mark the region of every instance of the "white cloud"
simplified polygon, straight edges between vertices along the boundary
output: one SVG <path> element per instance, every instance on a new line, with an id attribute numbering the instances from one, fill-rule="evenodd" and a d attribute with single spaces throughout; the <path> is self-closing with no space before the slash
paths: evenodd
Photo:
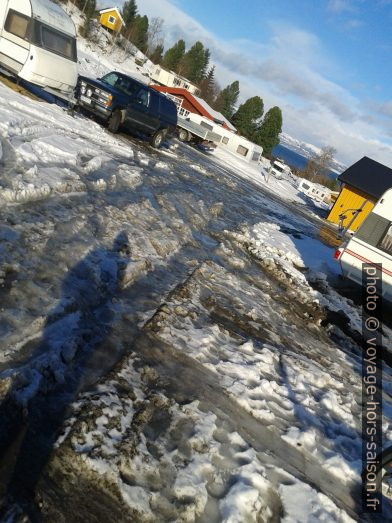
<path id="1" fill-rule="evenodd" d="M 329 0 L 327 5 L 327 9 L 331 12 L 335 13 L 350 12 L 353 10 L 353 6 L 349 0 Z"/>
<path id="2" fill-rule="evenodd" d="M 222 40 L 204 27 L 196 20 L 181 10 L 178 3 L 168 0 L 138 0 L 138 11 L 151 17 L 161 16 L 165 21 L 165 42 L 167 47 L 183 37 L 189 47 L 198 39 L 211 50 L 212 59 L 216 66 L 216 77 L 222 87 L 235 80 L 239 79 L 242 100 L 257 94 L 264 99 L 266 108 L 276 104 L 282 108 L 285 132 L 295 137 L 319 145 L 333 145 L 338 151 L 337 155 L 340 160 L 349 164 L 366 154 L 384 163 L 391 164 L 392 144 L 386 143 L 391 127 L 364 110 L 364 104 L 345 88 L 329 78 L 336 74 L 337 68 L 324 52 L 322 44 L 316 35 L 283 22 L 270 22 L 268 29 L 273 33 L 268 42 L 263 44 L 245 39 Z M 339 12 L 351 10 L 351 3 L 343 0 L 329 1 L 329 9 Z"/>

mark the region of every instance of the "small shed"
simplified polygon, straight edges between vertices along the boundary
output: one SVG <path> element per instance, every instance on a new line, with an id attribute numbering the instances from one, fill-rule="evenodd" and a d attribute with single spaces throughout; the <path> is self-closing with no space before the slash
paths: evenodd
<path id="1" fill-rule="evenodd" d="M 374 160 L 365 156 L 350 167 L 337 178 L 343 185 L 340 193 L 326 220 L 338 224 L 340 220 L 340 215 L 344 215 L 345 219 L 342 222 L 343 227 L 347 227 L 351 230 L 355 232 L 373 208 L 375 204 L 387 189 L 392 188 L 392 169 Z M 354 212 L 359 209 L 361 212 Z"/>
<path id="2" fill-rule="evenodd" d="M 107 8 L 99 11 L 100 17 L 99 21 L 102 26 L 114 32 L 120 32 L 125 23 L 121 15 L 120 11 L 116 6 L 111 8 Z"/>

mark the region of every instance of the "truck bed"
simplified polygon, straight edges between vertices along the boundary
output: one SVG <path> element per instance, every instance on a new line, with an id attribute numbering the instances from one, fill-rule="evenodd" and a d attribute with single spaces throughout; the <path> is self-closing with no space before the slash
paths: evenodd
<path id="1" fill-rule="evenodd" d="M 221 140 L 222 136 L 214 132 L 207 129 L 203 126 L 194 122 L 178 117 L 177 126 L 182 128 L 188 131 L 193 135 L 197 136 L 205 140 L 211 141 L 219 143 Z"/>

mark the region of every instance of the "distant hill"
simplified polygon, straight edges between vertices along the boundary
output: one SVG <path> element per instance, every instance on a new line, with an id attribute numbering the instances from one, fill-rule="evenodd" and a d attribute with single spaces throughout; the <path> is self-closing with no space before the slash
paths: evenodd
<path id="1" fill-rule="evenodd" d="M 321 148 L 305 142 L 296 139 L 285 133 L 280 133 L 280 143 L 284 146 L 301 155 L 309 159 L 317 155 L 321 152 Z M 332 170 L 340 174 L 342 172 L 347 169 L 347 166 L 343 164 L 336 160 L 335 159 L 331 166 Z"/>

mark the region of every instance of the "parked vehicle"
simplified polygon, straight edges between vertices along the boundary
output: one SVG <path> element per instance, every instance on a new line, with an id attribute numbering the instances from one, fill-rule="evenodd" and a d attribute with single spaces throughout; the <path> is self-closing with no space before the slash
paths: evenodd
<path id="1" fill-rule="evenodd" d="M 214 142 L 207 140 L 201 140 L 203 141 L 199 141 L 195 144 L 196 148 L 205 153 L 212 153 L 214 152 L 216 148 L 216 144 L 214 144 Z"/>
<path id="2" fill-rule="evenodd" d="M 49 0 L 0 0 L 0 66 L 24 80 L 41 87 L 64 98 L 71 96 L 77 81 L 77 55 L 75 27 L 71 19 L 61 7 Z"/>
<path id="3" fill-rule="evenodd" d="M 273 176 L 278 179 L 282 179 L 286 174 L 285 178 L 291 175 L 291 171 L 290 167 L 286 165 L 281 161 L 277 159 L 272 162 L 270 171 Z"/>
<path id="4" fill-rule="evenodd" d="M 212 131 L 205 125 L 199 124 L 189 119 L 178 117 L 177 122 L 177 133 L 180 141 L 185 142 L 194 142 L 197 144 L 207 141 L 210 142 L 215 142 L 219 143 L 222 137 L 218 134 Z"/>
<path id="5" fill-rule="evenodd" d="M 335 251 L 335 259 L 340 261 L 343 276 L 352 280 L 362 285 L 362 263 L 382 264 L 382 294 L 388 301 L 392 301 L 392 189 L 388 189 L 383 195 L 357 231 L 350 239 Z"/>
<path id="6" fill-rule="evenodd" d="M 159 147 L 166 135 L 174 133 L 177 123 L 177 114 L 176 105 L 164 95 L 127 75 L 117 72 L 111 72 L 99 79 L 93 79 L 82 76 L 79 77 L 75 93 L 78 105 L 87 111 L 105 120 L 110 131 L 114 133 L 118 131 L 121 126 L 131 131 L 140 131 L 149 136 L 151 144 L 155 147 Z"/>
<path id="7" fill-rule="evenodd" d="M 317 183 L 314 183 L 306 179 L 299 179 L 297 187 L 300 192 L 304 194 L 311 199 L 316 207 L 328 210 L 331 205 L 331 199 L 332 191 L 326 187 Z"/>

